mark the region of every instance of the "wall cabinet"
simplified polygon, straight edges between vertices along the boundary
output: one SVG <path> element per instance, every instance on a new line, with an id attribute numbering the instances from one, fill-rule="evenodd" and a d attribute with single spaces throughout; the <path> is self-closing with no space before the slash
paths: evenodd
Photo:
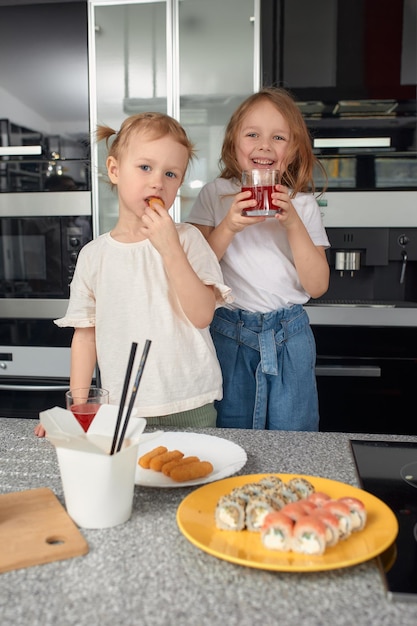
<path id="1" fill-rule="evenodd" d="M 48 191 L 48 178 L 55 174 L 71 176 L 75 182 L 74 190 L 86 190 L 90 188 L 89 145 L 88 68 L 88 45 L 87 0 L 64 1 L 30 0 L 0 0 L 0 192 L 5 193 Z"/>
<path id="2" fill-rule="evenodd" d="M 218 163 L 225 125 L 239 102 L 260 87 L 259 0 L 173 0 L 134 2 L 91 0 L 89 4 L 90 14 L 90 80 L 92 93 L 91 120 L 93 129 L 97 123 L 106 123 L 117 130 L 128 115 L 151 110 L 166 112 L 180 120 L 198 149 L 197 156 L 182 187 L 173 212 L 176 220 L 185 219 L 201 186 L 218 174 Z M 104 183 L 105 145 L 93 146 L 94 203 L 97 208 L 96 231 L 103 232 L 111 228 L 117 218 L 117 199 Z"/>

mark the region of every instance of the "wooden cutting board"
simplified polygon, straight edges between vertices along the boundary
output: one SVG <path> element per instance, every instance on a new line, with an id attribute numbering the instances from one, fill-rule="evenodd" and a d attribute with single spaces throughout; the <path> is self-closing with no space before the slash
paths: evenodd
<path id="1" fill-rule="evenodd" d="M 8 571 L 70 558 L 86 554 L 89 550 L 88 544 L 53 492 L 47 488 L 40 488 L 0 495 L 0 573 Z"/>

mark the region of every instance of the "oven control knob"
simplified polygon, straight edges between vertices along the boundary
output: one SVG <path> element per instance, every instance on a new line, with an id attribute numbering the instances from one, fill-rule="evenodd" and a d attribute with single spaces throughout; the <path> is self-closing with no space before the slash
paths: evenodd
<path id="1" fill-rule="evenodd" d="M 71 236 L 69 239 L 69 243 L 71 247 L 75 248 L 76 247 L 80 247 L 81 244 L 80 239 L 74 236 Z"/>
<path id="2" fill-rule="evenodd" d="M 4 362 L 0 362 L 0 368 L 4 370 L 8 369 L 7 368 L 7 364 Z"/>
<path id="3" fill-rule="evenodd" d="M 72 252 L 71 252 L 69 256 L 71 261 L 74 263 L 77 261 L 78 253 L 74 251 Z"/>

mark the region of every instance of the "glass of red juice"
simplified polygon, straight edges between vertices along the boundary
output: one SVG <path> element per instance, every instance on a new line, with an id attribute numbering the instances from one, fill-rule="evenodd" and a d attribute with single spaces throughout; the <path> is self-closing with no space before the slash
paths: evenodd
<path id="1" fill-rule="evenodd" d="M 66 408 L 72 411 L 72 412 L 86 433 L 101 404 L 109 404 L 109 392 L 102 388 L 92 386 L 88 388 L 72 389 L 66 392 Z"/>
<path id="2" fill-rule="evenodd" d="M 249 199 L 253 199 L 257 200 L 257 205 L 243 210 L 242 215 L 250 217 L 262 216 L 273 217 L 280 212 L 279 208 L 272 205 L 272 199 L 271 194 L 275 189 L 275 185 L 280 184 L 280 174 L 279 170 L 263 169 L 255 169 L 251 170 L 244 170 L 242 173 L 242 191 L 251 191 L 252 195 Z"/>

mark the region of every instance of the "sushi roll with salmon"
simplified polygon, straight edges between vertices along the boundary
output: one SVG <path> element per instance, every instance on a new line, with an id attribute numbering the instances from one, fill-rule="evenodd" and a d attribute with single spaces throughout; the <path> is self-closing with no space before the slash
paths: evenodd
<path id="1" fill-rule="evenodd" d="M 320 507 L 324 504 L 332 499 L 329 495 L 323 492 L 315 492 L 311 494 L 310 494 L 307 499 L 308 501 L 313 503 L 314 504 L 318 507 Z"/>
<path id="2" fill-rule="evenodd" d="M 339 528 L 339 539 L 343 540 L 347 539 L 350 535 L 352 531 L 352 525 L 350 511 L 349 506 L 345 503 L 341 502 L 337 500 L 331 500 L 323 505 L 324 509 L 329 511 L 338 518 Z"/>
<path id="3" fill-rule="evenodd" d="M 245 527 L 245 522 L 246 502 L 241 498 L 229 494 L 220 498 L 216 506 L 215 513 L 215 523 L 217 528 L 223 530 L 242 531 Z"/>
<path id="4" fill-rule="evenodd" d="M 363 502 L 359 499 L 352 497 L 343 497 L 338 499 L 338 502 L 341 502 L 345 504 L 349 507 L 351 520 L 352 532 L 359 531 L 365 527 L 367 519 L 367 513 Z"/>
<path id="5" fill-rule="evenodd" d="M 329 511 L 322 507 L 316 507 L 316 508 L 312 515 L 317 517 L 325 524 L 326 528 L 326 547 L 331 547 L 335 545 L 339 542 L 339 521 L 337 517 Z"/>
<path id="6" fill-rule="evenodd" d="M 300 500 L 295 502 L 292 502 L 285 505 L 280 511 L 289 517 L 295 522 L 301 517 L 305 516 L 307 513 Z"/>
<path id="7" fill-rule="evenodd" d="M 275 550 L 287 552 L 292 549 L 292 538 L 294 523 L 291 519 L 280 511 L 276 511 L 268 514 L 265 518 L 261 531 L 261 539 L 264 547 L 271 550 Z"/>
<path id="8" fill-rule="evenodd" d="M 326 527 L 323 521 L 312 515 L 306 515 L 299 518 L 295 523 L 293 530 L 292 548 L 294 552 L 310 555 L 321 555 L 325 552 L 326 546 Z"/>

